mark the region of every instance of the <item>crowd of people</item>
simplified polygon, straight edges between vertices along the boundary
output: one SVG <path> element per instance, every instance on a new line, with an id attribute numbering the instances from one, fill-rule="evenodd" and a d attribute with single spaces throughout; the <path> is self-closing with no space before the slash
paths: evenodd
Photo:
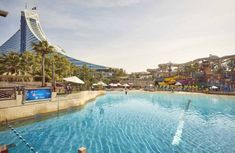
<path id="1" fill-rule="evenodd" d="M 72 85 L 70 83 L 66 85 L 65 88 L 65 93 L 67 94 L 71 94 L 72 92 Z"/>

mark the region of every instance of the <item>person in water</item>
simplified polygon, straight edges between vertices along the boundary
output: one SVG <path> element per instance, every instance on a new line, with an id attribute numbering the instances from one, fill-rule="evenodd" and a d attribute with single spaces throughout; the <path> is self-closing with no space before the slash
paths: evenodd
<path id="1" fill-rule="evenodd" d="M 127 88 L 125 86 L 125 93 L 127 96 Z"/>

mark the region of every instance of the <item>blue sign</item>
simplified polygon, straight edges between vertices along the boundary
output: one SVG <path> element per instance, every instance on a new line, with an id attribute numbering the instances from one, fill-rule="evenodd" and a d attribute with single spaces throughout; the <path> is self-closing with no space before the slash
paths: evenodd
<path id="1" fill-rule="evenodd" d="M 25 100 L 28 101 L 35 101 L 46 100 L 50 99 L 52 94 L 50 93 L 52 93 L 50 88 L 44 88 L 40 89 L 27 89 L 25 93 Z"/>

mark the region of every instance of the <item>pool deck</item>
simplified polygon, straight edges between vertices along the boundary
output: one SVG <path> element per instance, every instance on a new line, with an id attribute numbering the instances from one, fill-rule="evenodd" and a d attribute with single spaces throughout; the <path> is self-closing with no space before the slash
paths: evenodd
<path id="1" fill-rule="evenodd" d="M 220 94 L 210 93 L 194 92 L 178 91 L 172 91 L 174 92 L 170 91 L 151 91 L 141 90 L 143 89 L 138 90 L 132 89 L 134 90 L 128 90 L 128 92 L 140 92 L 151 93 L 155 94 L 159 93 L 168 94 L 175 94 L 190 95 L 198 95 L 211 96 L 215 96 L 226 97 L 235 98 L 235 93 L 231 94 Z M 107 91 L 110 92 L 124 92 L 124 90 L 122 90 L 118 89 L 118 90 Z"/>
<path id="2" fill-rule="evenodd" d="M 27 118 L 34 117 L 35 115 L 44 114 L 55 112 L 57 112 L 58 109 L 61 110 L 67 109 L 73 107 L 78 107 L 83 105 L 90 101 L 95 99 L 97 97 L 105 94 L 105 91 L 80 91 L 82 92 L 67 95 L 63 96 L 57 96 L 53 99 L 50 101 L 44 101 L 29 103 L 13 106 L 0 108 L 0 122 L 6 121 L 6 119 L 9 121 L 17 120 Z"/>
<path id="3" fill-rule="evenodd" d="M 223 94 L 209 93 L 196 92 L 192 92 L 178 91 L 172 91 L 174 92 L 170 91 L 153 91 L 153 93 L 169 93 L 178 94 L 193 95 L 200 95 L 215 96 L 220 96 L 227 97 L 231 97 L 235 98 L 235 93 L 231 94 Z M 148 92 L 150 91 L 145 91 Z"/>

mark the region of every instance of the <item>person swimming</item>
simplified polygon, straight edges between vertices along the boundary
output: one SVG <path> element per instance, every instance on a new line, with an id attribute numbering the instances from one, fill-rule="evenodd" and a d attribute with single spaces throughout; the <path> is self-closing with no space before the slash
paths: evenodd
<path id="1" fill-rule="evenodd" d="M 189 108 L 190 102 L 191 104 L 191 99 L 189 99 L 187 104 L 185 108 L 185 110 L 186 112 Z"/>

